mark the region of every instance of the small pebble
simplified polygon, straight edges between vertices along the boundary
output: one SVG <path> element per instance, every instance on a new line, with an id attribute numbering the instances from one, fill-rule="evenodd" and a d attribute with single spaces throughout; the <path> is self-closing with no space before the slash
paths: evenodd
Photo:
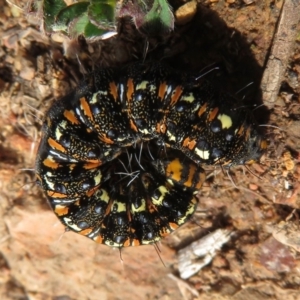
<path id="1" fill-rule="evenodd" d="M 258 186 L 256 184 L 250 183 L 249 185 L 249 189 L 254 191 L 258 190 Z"/>
<path id="2" fill-rule="evenodd" d="M 243 0 L 243 2 L 247 5 L 249 5 L 255 2 L 254 0 Z"/>
<path id="3" fill-rule="evenodd" d="M 32 67 L 23 67 L 25 68 L 21 69 L 19 76 L 24 79 L 29 81 L 33 79 L 35 75 L 35 69 Z"/>
<path id="4" fill-rule="evenodd" d="M 186 24 L 187 23 L 192 20 L 197 11 L 197 2 L 195 1 L 190 1 L 178 8 L 175 13 L 176 21 L 177 24 L 182 25 Z"/>

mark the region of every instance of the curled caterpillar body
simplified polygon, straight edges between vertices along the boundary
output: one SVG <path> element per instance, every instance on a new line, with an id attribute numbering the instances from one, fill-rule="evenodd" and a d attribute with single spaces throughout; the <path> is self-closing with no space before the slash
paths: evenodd
<path id="1" fill-rule="evenodd" d="M 197 203 L 196 194 L 205 180 L 205 175 L 201 165 L 212 164 L 231 166 L 258 159 L 266 147 L 266 142 L 258 133 L 252 113 L 245 108 L 241 108 L 234 98 L 214 90 L 208 82 L 196 80 L 185 74 L 181 74 L 159 63 L 135 63 L 120 70 L 104 69 L 91 73 L 74 92 L 55 102 L 47 113 L 43 128 L 43 133 L 36 160 L 36 173 L 38 181 L 45 193 L 55 214 L 69 229 L 86 236 L 97 242 L 116 247 L 121 247 L 155 243 L 188 220 L 195 210 Z"/>

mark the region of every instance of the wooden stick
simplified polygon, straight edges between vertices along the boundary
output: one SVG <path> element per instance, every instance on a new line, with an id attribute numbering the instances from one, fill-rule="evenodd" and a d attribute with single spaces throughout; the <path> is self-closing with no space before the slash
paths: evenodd
<path id="1" fill-rule="evenodd" d="M 300 0 L 285 0 L 281 12 L 280 18 L 269 57 L 262 79 L 261 86 L 264 104 L 270 109 L 272 109 L 276 101 L 283 77 L 286 70 L 289 58 L 295 41 L 297 30 L 297 26 L 300 20 Z"/>

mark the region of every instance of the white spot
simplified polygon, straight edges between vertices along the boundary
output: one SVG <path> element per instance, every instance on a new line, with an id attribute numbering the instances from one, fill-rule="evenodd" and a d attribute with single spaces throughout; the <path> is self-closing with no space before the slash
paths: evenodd
<path id="1" fill-rule="evenodd" d="M 54 191 L 54 183 L 50 182 L 52 181 L 47 181 L 47 186 L 48 184 L 49 189 Z M 47 178 L 48 176 L 48 171 L 47 173 Z"/>
<path id="2" fill-rule="evenodd" d="M 95 175 L 94 177 L 94 181 L 96 186 L 100 184 L 102 176 L 100 169 Z"/>
<path id="3" fill-rule="evenodd" d="M 108 152 L 104 152 L 104 156 L 109 156 L 110 155 L 110 151 L 106 151 Z"/>
<path id="4" fill-rule="evenodd" d="M 63 198 L 65 199 L 60 199 L 56 198 L 58 199 L 52 199 L 50 200 L 56 204 L 61 204 L 61 203 L 65 206 L 66 203 L 72 203 L 78 200 L 77 198 L 75 199 L 69 199 Z"/>
<path id="5" fill-rule="evenodd" d="M 62 121 L 61 123 L 60 121 L 59 127 L 63 129 L 66 129 L 68 125 L 68 122 L 66 121 Z"/>
<path id="6" fill-rule="evenodd" d="M 151 240 L 147 240 L 143 239 L 142 242 L 143 245 L 147 245 L 152 244 L 159 241 L 160 239 L 160 237 L 155 237 Z"/>
<path id="7" fill-rule="evenodd" d="M 227 129 L 231 127 L 232 125 L 232 121 L 231 117 L 225 114 L 219 114 L 217 118 L 221 121 L 222 127 L 222 129 Z"/>
<path id="8" fill-rule="evenodd" d="M 124 85 L 122 84 L 119 85 L 120 94 L 120 98 L 123 103 L 122 99 L 123 101 L 124 99 Z"/>
<path id="9" fill-rule="evenodd" d="M 108 93 L 106 90 L 99 90 L 96 94 L 105 95 L 105 96 L 109 94 Z M 95 95 L 95 94 L 94 94 L 94 95 Z"/>
<path id="10" fill-rule="evenodd" d="M 110 198 L 106 190 L 102 189 L 97 191 L 97 197 L 99 193 L 99 198 L 106 203 L 108 203 L 110 199 Z"/>
<path id="11" fill-rule="evenodd" d="M 100 228 L 97 228 L 95 231 L 95 229 L 86 236 L 90 238 L 92 239 L 94 239 L 99 235 L 100 229 Z"/>
<path id="12" fill-rule="evenodd" d="M 98 95 L 102 95 L 106 96 L 108 93 L 107 91 L 103 91 L 102 90 L 98 91 L 99 92 L 93 94 L 92 99 L 88 102 L 91 104 L 95 104 L 99 102 L 98 97 Z"/>
<path id="13" fill-rule="evenodd" d="M 79 109 L 77 106 L 75 110 L 76 112 L 76 113 L 80 120 L 83 124 L 86 124 L 86 122 L 81 113 L 80 109 Z"/>
<path id="14" fill-rule="evenodd" d="M 155 91 L 156 90 L 156 86 L 151 84 L 149 87 L 150 92 Z"/>
<path id="15" fill-rule="evenodd" d="M 121 244 L 114 242 L 111 240 L 107 240 L 109 239 L 105 240 L 105 244 L 111 247 L 120 247 L 124 244 Z"/>
<path id="16" fill-rule="evenodd" d="M 209 150 L 206 150 L 195 148 L 195 153 L 201 158 L 205 160 L 209 159 Z"/>
<path id="17" fill-rule="evenodd" d="M 144 130 L 139 130 L 140 132 L 146 135 L 150 134 L 148 133 L 150 132 L 146 129 L 142 129 Z"/>
<path id="18" fill-rule="evenodd" d="M 140 90 L 139 89 L 143 90 L 147 88 L 147 85 L 150 83 L 147 81 L 142 81 L 142 82 L 136 85 L 136 90 Z"/>
<path id="19" fill-rule="evenodd" d="M 190 204 L 187 211 L 186 212 L 185 216 L 184 216 L 177 221 L 179 225 L 181 225 L 185 223 L 186 221 L 186 219 L 188 216 L 193 214 L 195 210 L 195 206 L 197 202 L 195 198 L 194 199 L 195 202 L 193 203 L 195 204 L 191 203 Z M 196 194 L 198 192 L 197 190 Z"/>
<path id="20" fill-rule="evenodd" d="M 79 161 L 71 157 L 60 153 L 55 150 L 51 149 L 50 151 L 49 149 L 49 153 L 53 155 L 61 160 L 69 162 L 77 162 Z"/>
<path id="21" fill-rule="evenodd" d="M 167 181 L 170 185 L 174 186 L 174 182 L 170 179 L 167 179 Z"/>
<path id="22" fill-rule="evenodd" d="M 55 132 L 55 136 L 56 140 L 59 140 L 63 134 L 60 130 L 59 128 L 60 127 L 56 128 Z"/>
<path id="23" fill-rule="evenodd" d="M 169 86 L 167 86 L 167 90 L 166 97 L 172 92 L 173 88 L 171 85 Z"/>
<path id="24" fill-rule="evenodd" d="M 160 186 L 158 189 L 161 195 L 160 195 L 159 199 L 155 199 L 154 197 L 151 197 L 153 204 L 158 205 L 162 205 L 163 200 L 165 197 L 165 196 L 168 192 L 167 188 L 164 186 Z"/>
<path id="25" fill-rule="evenodd" d="M 115 200 L 111 208 L 111 211 L 113 212 L 117 211 L 115 212 L 124 212 L 126 211 L 126 207 L 125 203 L 120 202 L 116 201 Z"/>
<path id="26" fill-rule="evenodd" d="M 198 104 L 193 108 L 192 112 L 197 112 L 199 109 L 201 105 L 199 104 Z"/>
<path id="27" fill-rule="evenodd" d="M 166 133 L 166 134 L 168 138 L 169 141 L 176 141 L 176 136 L 172 135 L 168 129 Z"/>
<path id="28" fill-rule="evenodd" d="M 75 224 L 73 222 L 70 218 L 65 217 L 64 219 L 63 217 L 63 219 L 67 225 L 69 227 L 70 227 L 76 231 L 80 232 L 81 231 L 83 230 L 80 228 Z"/>
<path id="29" fill-rule="evenodd" d="M 145 199 L 142 199 L 141 204 L 139 207 L 135 207 L 132 203 L 131 207 L 131 211 L 134 215 L 134 213 L 142 212 L 146 210 L 146 203 Z"/>
<path id="30" fill-rule="evenodd" d="M 182 98 L 182 100 L 190 103 L 194 102 L 195 98 L 193 95 L 193 93 L 189 93 L 189 95 L 184 95 Z"/>

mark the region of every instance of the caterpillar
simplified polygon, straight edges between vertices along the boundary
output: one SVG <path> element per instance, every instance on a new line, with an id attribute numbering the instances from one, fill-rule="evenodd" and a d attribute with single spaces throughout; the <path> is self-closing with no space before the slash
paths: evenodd
<path id="1" fill-rule="evenodd" d="M 155 243 L 184 223 L 193 215 L 198 202 L 196 195 L 205 180 L 205 173 L 202 166 L 209 165 L 217 165 L 227 167 L 244 164 L 250 161 L 259 159 L 266 147 L 266 141 L 259 133 L 252 112 L 244 107 L 240 107 L 238 101 L 232 96 L 214 89 L 211 83 L 176 71 L 158 62 L 137 62 L 119 69 L 107 68 L 97 70 L 88 75 L 73 92 L 53 103 L 46 115 L 42 130 L 42 138 L 38 149 L 35 168 L 38 183 L 43 190 L 55 214 L 66 227 L 99 243 L 114 247 L 134 246 Z"/>

